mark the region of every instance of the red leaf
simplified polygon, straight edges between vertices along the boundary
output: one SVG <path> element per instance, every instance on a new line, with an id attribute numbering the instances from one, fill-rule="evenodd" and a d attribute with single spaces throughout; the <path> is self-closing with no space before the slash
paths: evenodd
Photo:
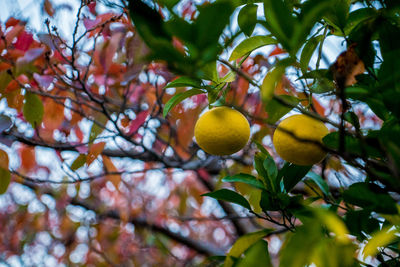
<path id="1" fill-rule="evenodd" d="M 11 64 L 4 62 L 0 62 L 0 72 L 11 68 L 12 66 Z"/>
<path id="2" fill-rule="evenodd" d="M 87 5 L 89 9 L 90 12 L 94 15 L 98 14 L 96 12 L 96 2 L 92 2 Z"/>
<path id="3" fill-rule="evenodd" d="M 6 24 L 6 28 L 17 25 L 17 24 L 21 21 L 13 17 L 11 17 L 7 20 Z"/>
<path id="4" fill-rule="evenodd" d="M 105 146 L 105 142 L 98 142 L 100 143 L 93 144 L 90 146 L 88 154 L 86 158 L 86 162 L 88 166 L 94 161 L 103 150 Z"/>
<path id="5" fill-rule="evenodd" d="M 15 44 L 15 48 L 24 51 L 28 50 L 29 47 L 32 43 L 34 39 L 32 34 L 26 32 L 22 32 L 18 37 L 17 41 Z"/>
<path id="6" fill-rule="evenodd" d="M 97 17 L 95 20 L 92 20 L 88 18 L 85 18 L 83 21 L 84 25 L 86 29 L 86 30 L 90 30 L 94 28 L 101 22 L 100 18 Z"/>
<path id="7" fill-rule="evenodd" d="M 130 126 L 128 134 L 130 135 L 134 133 L 143 125 L 146 120 L 147 116 L 148 116 L 149 112 L 147 109 L 146 111 L 142 111 L 136 115 L 136 116 L 135 120 L 132 121 Z"/>
<path id="8" fill-rule="evenodd" d="M 278 46 L 276 46 L 274 50 L 268 55 L 268 57 L 276 55 L 278 55 L 286 53 L 286 51 L 282 49 Z"/>

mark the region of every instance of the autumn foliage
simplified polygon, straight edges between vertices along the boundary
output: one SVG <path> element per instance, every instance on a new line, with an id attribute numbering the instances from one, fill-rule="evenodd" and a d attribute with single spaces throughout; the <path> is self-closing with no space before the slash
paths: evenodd
<path id="1" fill-rule="evenodd" d="M 399 5 L 391 1 L 331 1 L 327 0 L 289 1 L 274 0 L 254 1 L 229 0 L 207 1 L 172 0 L 154 1 L 77 1 L 78 6 L 57 6 L 56 1 L 46 0 L 41 5 L 44 32 L 33 30 L 29 20 L 10 15 L 0 26 L 0 262 L 32 266 L 291 266 L 351 267 L 356 266 L 397 266 L 399 260 L 400 224 L 399 202 L 400 184 L 399 102 L 400 40 Z M 274 131 L 281 120 L 294 113 L 302 113 L 325 124 L 330 132 L 317 146 L 329 154 L 324 160 L 311 166 L 301 166 L 286 162 L 278 156 L 272 142 Z M 242 113 L 250 123 L 251 139 L 242 150 L 232 155 L 218 156 L 208 154 L 198 146 L 194 137 L 194 126 L 202 112 L 217 106 L 228 106 Z M 61 33 L 65 25 L 56 23 L 60 8 L 68 10 L 73 28 L 69 34 Z M 299 145 L 313 140 L 297 140 Z"/>

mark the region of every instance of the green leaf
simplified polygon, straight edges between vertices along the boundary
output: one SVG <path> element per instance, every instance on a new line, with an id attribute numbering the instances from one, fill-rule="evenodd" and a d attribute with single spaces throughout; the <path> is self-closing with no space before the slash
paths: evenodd
<path id="1" fill-rule="evenodd" d="M 363 141 L 355 137 L 346 135 L 344 139 L 345 141 L 345 150 L 355 155 L 361 156 L 367 153 L 371 157 L 379 158 L 383 156 L 382 151 L 379 150 L 379 144 L 377 139 L 372 137 L 364 136 Z M 324 145 L 331 149 L 338 150 L 340 143 L 340 132 L 332 132 L 323 138 Z"/>
<path id="2" fill-rule="evenodd" d="M 201 80 L 192 78 L 190 77 L 180 77 L 167 84 L 164 88 L 164 89 L 169 88 L 184 87 L 203 88 Z"/>
<path id="3" fill-rule="evenodd" d="M 236 267 L 262 266 L 265 267 L 273 267 L 270 257 L 268 249 L 268 242 L 264 240 L 259 240 L 248 249 L 245 253 L 245 257 L 238 262 L 235 266 Z"/>
<path id="4" fill-rule="evenodd" d="M 297 49 L 301 47 L 304 42 L 309 35 L 312 29 L 324 14 L 329 13 L 332 5 L 332 0 L 309 0 L 304 2 L 302 7 L 300 17 L 299 15 L 300 21 L 296 26 L 294 34 L 291 39 L 291 45 L 294 50 L 293 52 L 297 52 Z"/>
<path id="5" fill-rule="evenodd" d="M 329 12 L 325 13 L 324 19 L 328 21 L 329 21 L 331 26 L 335 26 L 339 29 L 344 30 L 344 29 L 346 25 L 348 16 L 349 16 L 350 2 L 349 0 L 335 0 L 335 5 L 331 8 L 331 12 Z"/>
<path id="6" fill-rule="evenodd" d="M 80 155 L 75 159 L 73 163 L 72 163 L 70 168 L 75 171 L 76 170 L 82 167 L 86 162 L 86 155 L 82 154 L 78 154 Z"/>
<path id="7" fill-rule="evenodd" d="M 371 212 L 364 210 L 359 210 L 353 211 L 351 210 L 346 213 L 345 220 L 346 225 L 350 232 L 350 234 L 356 236 L 359 241 L 363 241 L 367 235 L 365 234 L 370 235 L 371 233 L 376 231 L 380 229 L 380 225 L 379 221 L 371 216 Z"/>
<path id="8" fill-rule="evenodd" d="M 311 263 L 311 259 L 312 255 L 315 251 L 315 248 L 319 246 L 321 242 L 325 238 L 321 230 L 321 226 L 317 220 L 315 220 L 306 223 L 303 225 L 296 228 L 296 232 L 291 234 L 287 237 L 285 242 L 280 252 L 280 267 L 302 267 L 306 266 Z"/>
<path id="9" fill-rule="evenodd" d="M 330 195 L 329 186 L 325 180 L 323 180 L 321 176 L 313 172 L 308 172 L 306 176 L 308 178 L 315 182 L 324 194 L 325 195 Z"/>
<path id="10" fill-rule="evenodd" d="M 345 34 L 347 35 L 358 25 L 362 22 L 368 19 L 374 18 L 378 13 L 377 13 L 376 9 L 370 8 L 362 8 L 352 11 L 348 16 L 348 17 L 344 30 Z"/>
<path id="11" fill-rule="evenodd" d="M 232 71 L 229 71 L 225 76 L 219 79 L 219 82 L 222 83 L 227 83 L 232 82 L 236 80 L 236 73 Z"/>
<path id="12" fill-rule="evenodd" d="M 313 54 L 319 43 L 323 40 L 324 36 L 323 35 L 319 35 L 311 38 L 307 41 L 302 50 L 300 60 L 300 66 L 303 72 L 304 72 L 308 69 L 309 63 Z"/>
<path id="13" fill-rule="evenodd" d="M 273 191 L 276 192 L 279 187 L 279 182 L 276 181 L 278 171 L 274 160 L 269 154 L 265 159 L 263 163 L 263 166 L 267 173 L 269 179 L 272 186 Z"/>
<path id="14" fill-rule="evenodd" d="M 10 183 L 11 179 L 10 171 L 1 167 L 0 168 L 0 194 L 4 194 L 7 190 Z"/>
<path id="15" fill-rule="evenodd" d="M 393 226 L 389 226 L 384 228 L 380 231 L 373 234 L 371 239 L 370 239 L 366 245 L 363 250 L 364 259 L 370 256 L 374 257 L 375 255 L 379 253 L 379 248 L 385 247 L 389 245 L 389 244 L 400 237 L 398 237 L 399 231 L 396 229 L 392 229 Z"/>
<path id="16" fill-rule="evenodd" d="M 266 104 L 272 99 L 274 95 L 275 89 L 277 86 L 278 82 L 280 82 L 285 72 L 285 67 L 283 66 L 277 66 L 267 73 L 265 77 L 261 86 L 261 93 L 262 101 Z"/>
<path id="17" fill-rule="evenodd" d="M 344 119 L 348 122 L 352 124 L 356 129 L 360 129 L 360 125 L 358 116 L 353 112 L 349 111 L 344 114 Z"/>
<path id="18" fill-rule="evenodd" d="M 254 36 L 244 40 L 237 46 L 236 46 L 231 55 L 228 61 L 232 61 L 240 58 L 251 52 L 256 49 L 264 46 L 277 43 L 277 40 L 269 36 Z"/>
<path id="19" fill-rule="evenodd" d="M 150 48 L 158 48 L 157 39 L 163 39 L 169 41 L 173 40 L 172 39 L 171 35 L 165 30 L 164 26 L 164 22 L 161 16 L 155 9 L 151 8 L 141 0 L 136 0 L 134 1 L 129 1 L 129 9 L 132 20 L 137 30 L 143 39 Z"/>
<path id="20" fill-rule="evenodd" d="M 210 46 L 215 46 L 218 42 L 218 40 L 224 29 L 228 25 L 230 17 L 234 9 L 233 5 L 228 1 L 218 1 L 211 4 L 203 5 L 198 7 L 199 14 L 194 24 L 196 31 L 196 45 L 200 50 L 204 50 L 206 48 Z"/>
<path id="21" fill-rule="evenodd" d="M 242 236 L 238 238 L 231 248 L 227 254 L 227 257 L 224 264 L 224 267 L 230 267 L 234 264 L 233 263 L 232 259 L 229 257 L 238 257 L 250 247 L 255 243 L 272 231 L 269 229 L 263 229 L 263 230 L 247 234 Z"/>
<path id="22" fill-rule="evenodd" d="M 243 183 L 248 184 L 257 188 L 263 189 L 265 188 L 262 182 L 255 177 L 249 174 L 241 173 L 231 176 L 227 176 L 222 179 L 223 182 L 239 182 Z"/>
<path id="23" fill-rule="evenodd" d="M 328 69 L 316 69 L 318 70 L 313 70 L 305 73 L 299 78 L 297 79 L 312 79 L 325 78 L 333 80 L 333 77 L 330 70 Z"/>
<path id="24" fill-rule="evenodd" d="M 279 171 L 278 177 L 282 177 L 283 179 L 284 187 L 288 193 L 289 192 L 294 188 L 298 182 L 299 182 L 304 178 L 311 168 L 313 166 L 301 166 L 289 163 L 290 164 L 285 164 L 283 168 Z"/>
<path id="25" fill-rule="evenodd" d="M 100 113 L 96 115 L 95 120 L 98 123 L 93 122 L 93 124 L 92 124 L 89 136 L 89 143 L 93 143 L 97 136 L 103 132 L 104 128 L 108 120 L 106 116 Z M 103 127 L 100 126 L 102 125 Z"/>
<path id="26" fill-rule="evenodd" d="M 276 211 L 280 210 L 280 204 L 278 201 L 278 200 L 274 194 L 270 192 L 263 190 L 261 193 L 260 205 L 261 209 L 265 212 L 270 211 Z"/>
<path id="27" fill-rule="evenodd" d="M 281 118 L 293 109 L 293 108 L 294 107 L 283 104 L 280 100 L 279 102 L 280 99 L 284 101 L 293 105 L 294 106 L 301 102 L 300 101 L 297 97 L 296 97 L 288 95 L 278 95 L 272 99 L 265 104 L 265 111 L 267 112 L 268 116 L 266 121 L 270 124 L 274 124 Z"/>
<path id="28" fill-rule="evenodd" d="M 264 184 L 267 190 L 271 192 L 274 192 L 274 186 L 269 178 L 267 170 L 264 167 L 264 160 L 269 156 L 262 153 L 256 153 L 254 157 L 254 166 L 257 172 L 263 179 Z"/>
<path id="29" fill-rule="evenodd" d="M 23 114 L 26 120 L 31 124 L 33 128 L 39 127 L 41 123 L 43 118 L 44 110 L 43 104 L 40 98 L 35 94 L 28 91 L 27 91 L 25 95 L 25 101 L 23 109 Z"/>
<path id="30" fill-rule="evenodd" d="M 312 85 L 310 89 L 310 91 L 316 94 L 320 94 L 324 93 L 331 92 L 335 91 L 336 88 L 334 83 L 332 80 L 325 78 L 318 78 L 320 79 L 316 79 L 316 80 Z"/>
<path id="31" fill-rule="evenodd" d="M 205 93 L 203 90 L 199 89 L 192 89 L 175 95 L 166 103 L 163 112 L 163 116 L 165 117 L 172 108 L 181 102 L 185 99 L 192 96 L 200 94 Z"/>
<path id="32" fill-rule="evenodd" d="M 361 182 L 359 183 L 354 183 L 343 193 L 343 197 L 346 202 L 363 208 L 367 210 L 371 210 L 379 213 L 390 214 L 394 214 L 398 213 L 396 202 L 390 195 L 386 193 L 378 186 L 370 183 Z"/>
<path id="33" fill-rule="evenodd" d="M 201 196 L 207 196 L 220 200 L 226 201 L 237 204 L 249 210 L 251 210 L 250 204 L 248 202 L 244 197 L 235 192 L 231 190 L 225 189 L 221 189 L 216 191 L 204 194 Z"/>
<path id="34" fill-rule="evenodd" d="M 166 6 L 171 9 L 181 0 L 158 0 L 159 3 Z"/>
<path id="35" fill-rule="evenodd" d="M 249 36 L 253 33 L 255 26 L 257 22 L 257 12 L 258 6 L 255 4 L 248 4 L 246 5 L 240 9 L 238 16 L 238 24 L 241 30 L 248 36 Z"/>
<path id="36" fill-rule="evenodd" d="M 290 41 L 294 34 L 295 28 L 297 27 L 298 21 L 292 14 L 287 5 L 281 0 L 264 0 L 264 13 L 266 21 L 266 26 L 269 31 L 277 38 L 279 42 L 286 50 L 291 51 Z"/>

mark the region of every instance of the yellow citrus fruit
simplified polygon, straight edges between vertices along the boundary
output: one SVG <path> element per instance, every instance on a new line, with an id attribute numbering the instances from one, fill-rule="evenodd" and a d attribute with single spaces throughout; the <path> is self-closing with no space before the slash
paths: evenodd
<path id="1" fill-rule="evenodd" d="M 282 159 L 297 165 L 312 165 L 321 161 L 326 156 L 326 152 L 316 142 L 322 143 L 322 138 L 330 132 L 325 125 L 320 121 L 309 116 L 300 114 L 291 116 L 285 119 L 280 123 L 275 131 L 273 138 L 273 143 L 277 152 Z"/>
<path id="2" fill-rule="evenodd" d="M 197 143 L 203 150 L 210 154 L 217 155 L 230 155 L 242 149 L 247 144 L 250 134 L 250 126 L 244 115 L 238 111 L 228 107 L 216 107 L 206 112 L 200 117 L 196 123 L 194 132 Z"/>

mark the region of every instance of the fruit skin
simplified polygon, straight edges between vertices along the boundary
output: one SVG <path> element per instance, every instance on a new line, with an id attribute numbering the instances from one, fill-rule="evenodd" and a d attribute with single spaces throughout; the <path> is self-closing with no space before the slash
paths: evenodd
<path id="1" fill-rule="evenodd" d="M 250 135 L 250 126 L 244 115 L 238 111 L 228 107 L 222 106 L 224 107 L 216 107 L 206 112 L 200 117 L 196 123 L 194 132 L 197 143 L 203 150 L 210 154 L 217 155 L 229 155 L 237 152 L 243 148 L 248 142 Z"/>
<path id="2" fill-rule="evenodd" d="M 305 166 L 312 165 L 321 161 L 327 154 L 318 144 L 299 140 L 300 139 L 320 142 L 322 145 L 322 138 L 329 133 L 328 129 L 322 122 L 303 114 L 297 114 L 299 115 L 294 115 L 285 119 L 278 125 L 273 137 L 273 143 L 278 154 L 283 159 L 297 165 L 301 165 Z M 289 133 L 293 133 L 298 139 L 297 139 Z"/>

